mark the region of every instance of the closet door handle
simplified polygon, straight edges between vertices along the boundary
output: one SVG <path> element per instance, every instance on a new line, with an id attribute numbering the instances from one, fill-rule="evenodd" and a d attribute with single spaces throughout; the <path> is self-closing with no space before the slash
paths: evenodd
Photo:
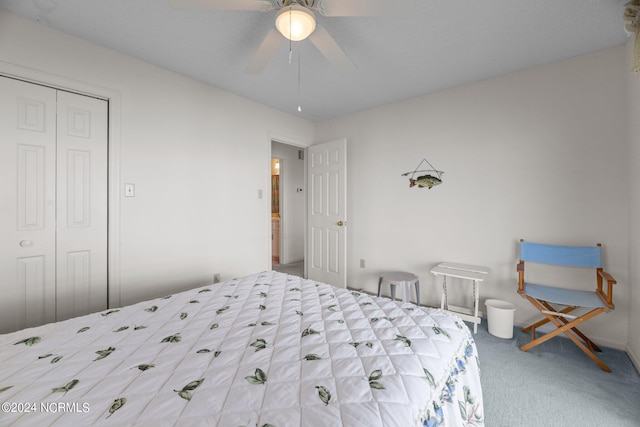
<path id="1" fill-rule="evenodd" d="M 29 240 L 23 240 L 18 244 L 22 247 L 29 247 L 33 245 L 33 242 Z"/>

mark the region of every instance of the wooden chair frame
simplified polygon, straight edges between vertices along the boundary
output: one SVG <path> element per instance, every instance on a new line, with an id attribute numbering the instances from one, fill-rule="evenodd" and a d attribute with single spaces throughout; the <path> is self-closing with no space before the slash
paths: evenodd
<path id="1" fill-rule="evenodd" d="M 610 368 L 593 353 L 602 351 L 599 347 L 577 328 L 577 326 L 601 313 L 615 309 L 612 299 L 613 295 L 613 286 L 617 281 L 600 266 L 596 267 L 596 294 L 603 303 L 601 307 L 594 307 L 589 311 L 579 316 L 568 314 L 581 306 L 567 305 L 562 311 L 553 307 L 550 302 L 528 295 L 525 290 L 525 260 L 520 259 L 516 269 L 518 276 L 518 293 L 527 300 L 543 314 L 545 318 L 524 328 L 522 332 L 532 332 L 532 341 L 520 347 L 524 352 L 547 341 L 556 336 L 563 333 L 573 342 L 602 369 L 610 373 Z M 550 322 L 555 325 L 556 329 L 537 338 L 535 329 Z M 603 289 L 605 280 L 607 284 L 606 294 Z M 556 264 L 570 266 L 572 264 Z M 599 242 L 596 247 L 602 247 Z M 524 241 L 521 239 L 521 248 Z"/>

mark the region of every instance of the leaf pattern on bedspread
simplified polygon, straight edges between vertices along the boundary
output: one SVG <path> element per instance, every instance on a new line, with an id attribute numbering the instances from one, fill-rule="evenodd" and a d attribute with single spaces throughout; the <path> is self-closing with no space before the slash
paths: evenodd
<path id="1" fill-rule="evenodd" d="M 230 306 L 225 306 L 217 310 L 216 311 L 216 315 L 218 315 L 224 312 L 230 308 Z"/>
<path id="2" fill-rule="evenodd" d="M 425 427 L 484 426 L 482 397 L 478 375 L 479 363 L 475 343 L 466 325 L 457 318 L 408 303 L 398 302 L 270 271 L 112 310 L 69 320 L 70 328 L 35 328 L 3 342 L 13 353 L 5 359 L 0 348 L 0 392 L 6 401 L 46 395 L 61 401 L 66 394 L 81 402 L 85 395 L 97 413 L 61 415 L 54 421 L 62 425 L 174 425 L 206 423 L 218 427 L 247 425 L 251 427 L 348 425 L 345 420 L 359 420 L 364 425 L 413 425 L 417 421 Z M 21 380 L 32 371 L 44 379 Z M 406 414 L 396 411 L 399 406 L 412 410 L 409 422 Z M 12 426 L 28 418 L 21 419 L 8 421 Z M 359 412 L 363 405 L 374 409 Z M 20 375 L 7 371 L 13 366 Z M 206 378 L 209 385 L 201 386 Z"/>
<path id="3" fill-rule="evenodd" d="M 370 374 L 368 379 L 370 387 L 374 389 L 385 389 L 384 385 L 379 381 L 378 380 L 382 379 L 383 375 L 381 370 L 377 369 L 379 370 L 375 370 Z"/>
<path id="4" fill-rule="evenodd" d="M 108 418 L 110 417 L 118 410 L 127 402 L 127 398 L 118 398 L 116 399 L 115 399 L 109 410 L 108 409 L 109 415 L 106 417 Z"/>
<path id="5" fill-rule="evenodd" d="M 460 358 L 456 358 L 452 367 L 450 373 L 445 382 L 445 386 L 440 394 L 439 403 L 434 402 L 433 413 L 427 410 L 427 415 L 422 422 L 424 427 L 445 426 L 443 410 L 444 405 L 457 403 L 460 418 L 464 426 L 484 426 L 484 417 L 482 413 L 482 406 L 467 385 L 462 386 L 461 400 L 454 401 L 453 396 L 461 396 L 456 391 L 457 384 L 462 376 L 467 372 L 467 365 L 470 359 L 477 364 L 477 355 L 474 355 L 474 347 L 471 341 L 467 341 L 464 350 L 464 355 Z M 431 374 L 426 376 L 433 378 Z M 425 368 L 425 375 L 428 371 Z"/>
<path id="6" fill-rule="evenodd" d="M 450 335 L 443 329 L 439 327 L 435 326 L 432 327 L 433 331 L 437 334 L 441 334 L 445 336 L 450 339 L 451 339 Z"/>
<path id="7" fill-rule="evenodd" d="M 266 342 L 264 339 L 258 339 L 249 345 L 252 347 L 255 347 L 255 352 L 257 352 L 266 348 L 267 343 Z"/>
<path id="8" fill-rule="evenodd" d="M 466 421 L 467 425 L 471 426 L 478 425 L 483 422 L 483 418 L 480 412 L 480 408 L 476 401 L 475 397 L 471 393 L 469 387 L 465 386 L 463 388 L 464 397 L 464 401 L 458 401 L 460 412 L 462 419 Z"/>
<path id="9" fill-rule="evenodd" d="M 14 343 L 14 345 L 24 344 L 27 346 L 33 346 L 33 345 L 38 343 L 41 341 L 41 337 L 37 336 L 34 336 Z"/>
<path id="10" fill-rule="evenodd" d="M 108 347 L 107 349 L 101 350 L 96 351 L 95 353 L 99 355 L 94 361 L 97 361 L 105 358 L 109 356 L 112 352 L 116 350 L 114 347 Z"/>
<path id="11" fill-rule="evenodd" d="M 303 359 L 309 361 L 317 360 L 321 360 L 322 359 L 319 355 L 315 354 L 308 354 L 304 356 Z"/>
<path id="12" fill-rule="evenodd" d="M 257 368 L 254 375 L 252 376 L 246 376 L 245 378 L 250 384 L 259 385 L 265 385 L 263 384 L 267 381 L 267 377 L 266 375 L 261 369 Z"/>
<path id="13" fill-rule="evenodd" d="M 423 369 L 426 377 L 424 377 L 427 381 L 430 384 L 431 388 L 435 388 L 436 386 L 435 380 L 432 374 L 425 368 Z"/>
<path id="14" fill-rule="evenodd" d="M 191 391 L 195 390 L 195 389 L 201 385 L 204 380 L 204 378 L 196 381 L 193 381 L 184 386 L 181 390 L 174 390 L 174 392 L 177 392 L 180 397 L 186 400 L 190 401 L 192 397 Z"/>
<path id="15" fill-rule="evenodd" d="M 106 317 L 110 315 L 111 314 L 116 313 L 120 311 L 119 309 L 114 309 L 116 310 L 110 310 L 106 312 L 102 313 L 101 312 L 101 316 Z"/>
<path id="16" fill-rule="evenodd" d="M 161 340 L 161 343 L 166 343 L 164 342 L 172 343 L 176 343 L 180 342 L 182 338 L 181 339 L 180 333 L 176 333 L 178 334 L 171 335 L 166 337 Z"/>
<path id="17" fill-rule="evenodd" d="M 57 387 L 52 389 L 52 393 L 61 392 L 65 394 L 76 386 L 79 382 L 79 381 L 80 380 L 74 379 L 62 387 Z"/>
<path id="18" fill-rule="evenodd" d="M 399 335 L 396 335 L 395 340 L 398 340 L 402 342 L 406 347 L 410 347 L 411 345 L 411 341 L 407 338 L 403 336 Z"/>
<path id="19" fill-rule="evenodd" d="M 321 400 L 325 405 L 326 406 L 328 405 L 331 398 L 331 394 L 329 390 L 324 386 L 315 386 L 315 387 L 318 391 L 318 395 Z"/>
<path id="20" fill-rule="evenodd" d="M 145 371 L 151 368 L 155 367 L 155 365 L 153 364 L 141 364 L 136 366 L 140 371 Z"/>
<path id="21" fill-rule="evenodd" d="M 302 332 L 301 337 L 304 337 L 315 334 L 320 334 L 320 332 L 313 329 L 314 328 L 308 327 Z"/>

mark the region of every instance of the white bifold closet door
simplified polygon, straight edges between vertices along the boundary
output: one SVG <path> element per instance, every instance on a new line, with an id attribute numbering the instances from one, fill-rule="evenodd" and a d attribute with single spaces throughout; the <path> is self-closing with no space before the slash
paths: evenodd
<path id="1" fill-rule="evenodd" d="M 108 106 L 106 101 L 4 77 L 0 78 L 0 218 L 0 333 L 65 319 L 105 309 L 107 305 L 107 179 Z"/>

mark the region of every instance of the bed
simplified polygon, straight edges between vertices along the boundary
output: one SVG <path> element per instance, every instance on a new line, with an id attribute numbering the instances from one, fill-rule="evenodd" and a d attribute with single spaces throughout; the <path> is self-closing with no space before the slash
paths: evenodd
<path id="1" fill-rule="evenodd" d="M 439 310 L 428 309 L 271 271 L 239 278 L 124 307 L 6 334 L 0 336 L 0 425 L 41 426 L 131 425 L 148 426 L 386 426 L 484 426 L 483 404 L 476 347 L 469 330 L 459 318 Z"/>

